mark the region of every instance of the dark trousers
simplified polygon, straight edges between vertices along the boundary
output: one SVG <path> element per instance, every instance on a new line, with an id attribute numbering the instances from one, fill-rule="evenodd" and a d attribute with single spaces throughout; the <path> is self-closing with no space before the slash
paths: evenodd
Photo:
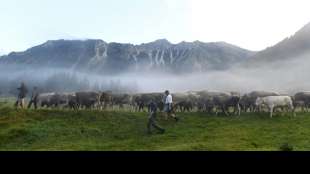
<path id="1" fill-rule="evenodd" d="M 17 109 L 19 105 L 22 109 L 23 108 L 25 107 L 25 100 L 26 99 L 22 98 L 19 97 L 15 103 L 16 104 L 14 104 Z"/>
<path id="2" fill-rule="evenodd" d="M 153 127 L 158 130 L 162 132 L 163 131 L 165 130 L 159 126 L 156 121 L 156 113 L 151 113 L 151 114 L 148 121 L 147 127 L 149 134 L 151 131 L 152 127 Z"/>
<path id="3" fill-rule="evenodd" d="M 36 110 L 37 108 L 37 100 L 31 100 L 28 105 L 28 109 L 31 108 L 31 107 L 33 103 Z"/>

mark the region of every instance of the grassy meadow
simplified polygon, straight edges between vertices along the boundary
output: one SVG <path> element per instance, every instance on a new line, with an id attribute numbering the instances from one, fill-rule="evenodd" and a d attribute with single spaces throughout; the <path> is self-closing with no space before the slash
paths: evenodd
<path id="1" fill-rule="evenodd" d="M 265 113 L 254 114 L 252 113 L 245 113 L 238 117 L 216 116 L 208 115 L 205 113 L 178 113 L 181 120 L 177 124 L 173 119 L 165 121 L 160 113 L 158 117 L 159 124 L 166 129 L 166 134 L 155 133 L 149 136 L 146 132 L 147 113 L 135 113 L 127 111 L 80 111 L 58 110 L 19 110 L 12 108 L 12 102 L 6 102 L 2 100 L 0 103 L 0 150 L 3 151 L 117 151 L 276 151 L 285 150 L 306 151 L 310 150 L 310 113 L 298 113 L 295 118 L 290 115 L 278 114 L 272 119 Z"/>

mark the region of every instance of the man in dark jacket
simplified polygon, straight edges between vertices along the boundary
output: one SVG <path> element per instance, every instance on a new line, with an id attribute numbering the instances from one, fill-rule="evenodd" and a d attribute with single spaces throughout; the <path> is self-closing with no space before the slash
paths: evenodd
<path id="1" fill-rule="evenodd" d="M 25 99 L 27 95 L 28 91 L 28 90 L 25 84 L 23 83 L 25 82 L 22 82 L 20 87 L 16 89 L 19 91 L 18 98 L 15 104 L 16 107 L 21 106 L 21 108 L 25 108 Z"/>
<path id="2" fill-rule="evenodd" d="M 29 103 L 28 108 L 29 110 L 31 107 L 33 103 L 36 110 L 37 108 L 38 98 L 39 94 L 38 89 L 37 87 L 34 87 L 32 93 L 31 99 Z"/>
<path id="3" fill-rule="evenodd" d="M 159 126 L 158 125 L 156 121 L 157 107 L 156 103 L 152 100 L 150 104 L 149 105 L 149 109 L 150 113 L 147 127 L 148 131 L 148 134 L 151 134 L 151 131 L 152 127 L 153 127 L 158 130 L 162 133 L 166 132 L 165 131 L 165 129 L 164 129 Z"/>

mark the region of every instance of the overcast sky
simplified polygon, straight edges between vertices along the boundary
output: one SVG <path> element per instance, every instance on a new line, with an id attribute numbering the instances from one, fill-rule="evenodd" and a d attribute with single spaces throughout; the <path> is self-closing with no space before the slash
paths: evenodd
<path id="1" fill-rule="evenodd" d="M 250 50 L 260 50 L 273 45 L 285 38 L 292 35 L 298 30 L 310 21 L 310 0 L 29 0 L 25 1 L 19 0 L 1 0 L 0 11 L 0 53 L 7 53 L 13 51 L 22 51 L 28 48 L 42 43 L 47 40 L 64 39 L 84 39 L 88 38 L 97 39 L 102 39 L 108 42 L 117 42 L 138 44 L 152 41 L 157 39 L 166 38 L 173 43 L 177 43 L 183 41 L 192 41 L 199 40 L 204 42 L 225 41 Z"/>

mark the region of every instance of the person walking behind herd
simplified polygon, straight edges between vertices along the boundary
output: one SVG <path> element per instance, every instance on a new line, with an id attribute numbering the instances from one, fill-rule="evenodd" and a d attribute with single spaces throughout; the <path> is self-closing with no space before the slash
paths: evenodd
<path id="1" fill-rule="evenodd" d="M 163 134 L 165 131 L 166 130 L 162 128 L 157 124 L 156 119 L 157 111 L 157 107 L 156 103 L 152 100 L 150 104 L 149 105 L 149 109 L 150 113 L 148 122 L 147 127 L 148 134 L 149 134 L 153 133 L 151 131 L 152 127 L 153 127 L 158 130 Z"/>
<path id="2" fill-rule="evenodd" d="M 32 105 L 33 104 L 36 110 L 37 108 L 38 98 L 39 94 L 38 89 L 37 87 L 34 87 L 32 93 L 31 99 L 28 105 L 28 109 L 30 109 Z"/>
<path id="3" fill-rule="evenodd" d="M 15 104 L 15 107 L 18 108 L 18 106 L 22 106 L 20 107 L 24 109 L 25 107 L 25 99 L 27 95 L 28 91 L 28 90 L 25 84 L 23 83 L 25 82 L 22 82 L 20 87 L 16 89 L 19 91 L 18 98 Z"/>
<path id="4" fill-rule="evenodd" d="M 168 117 L 172 117 L 173 118 L 177 121 L 179 121 L 179 119 L 176 115 L 173 107 L 173 98 L 169 91 L 167 91 L 169 90 L 165 91 L 165 95 L 164 104 L 165 102 L 164 110 L 166 118 L 167 121 L 168 119 Z"/>

